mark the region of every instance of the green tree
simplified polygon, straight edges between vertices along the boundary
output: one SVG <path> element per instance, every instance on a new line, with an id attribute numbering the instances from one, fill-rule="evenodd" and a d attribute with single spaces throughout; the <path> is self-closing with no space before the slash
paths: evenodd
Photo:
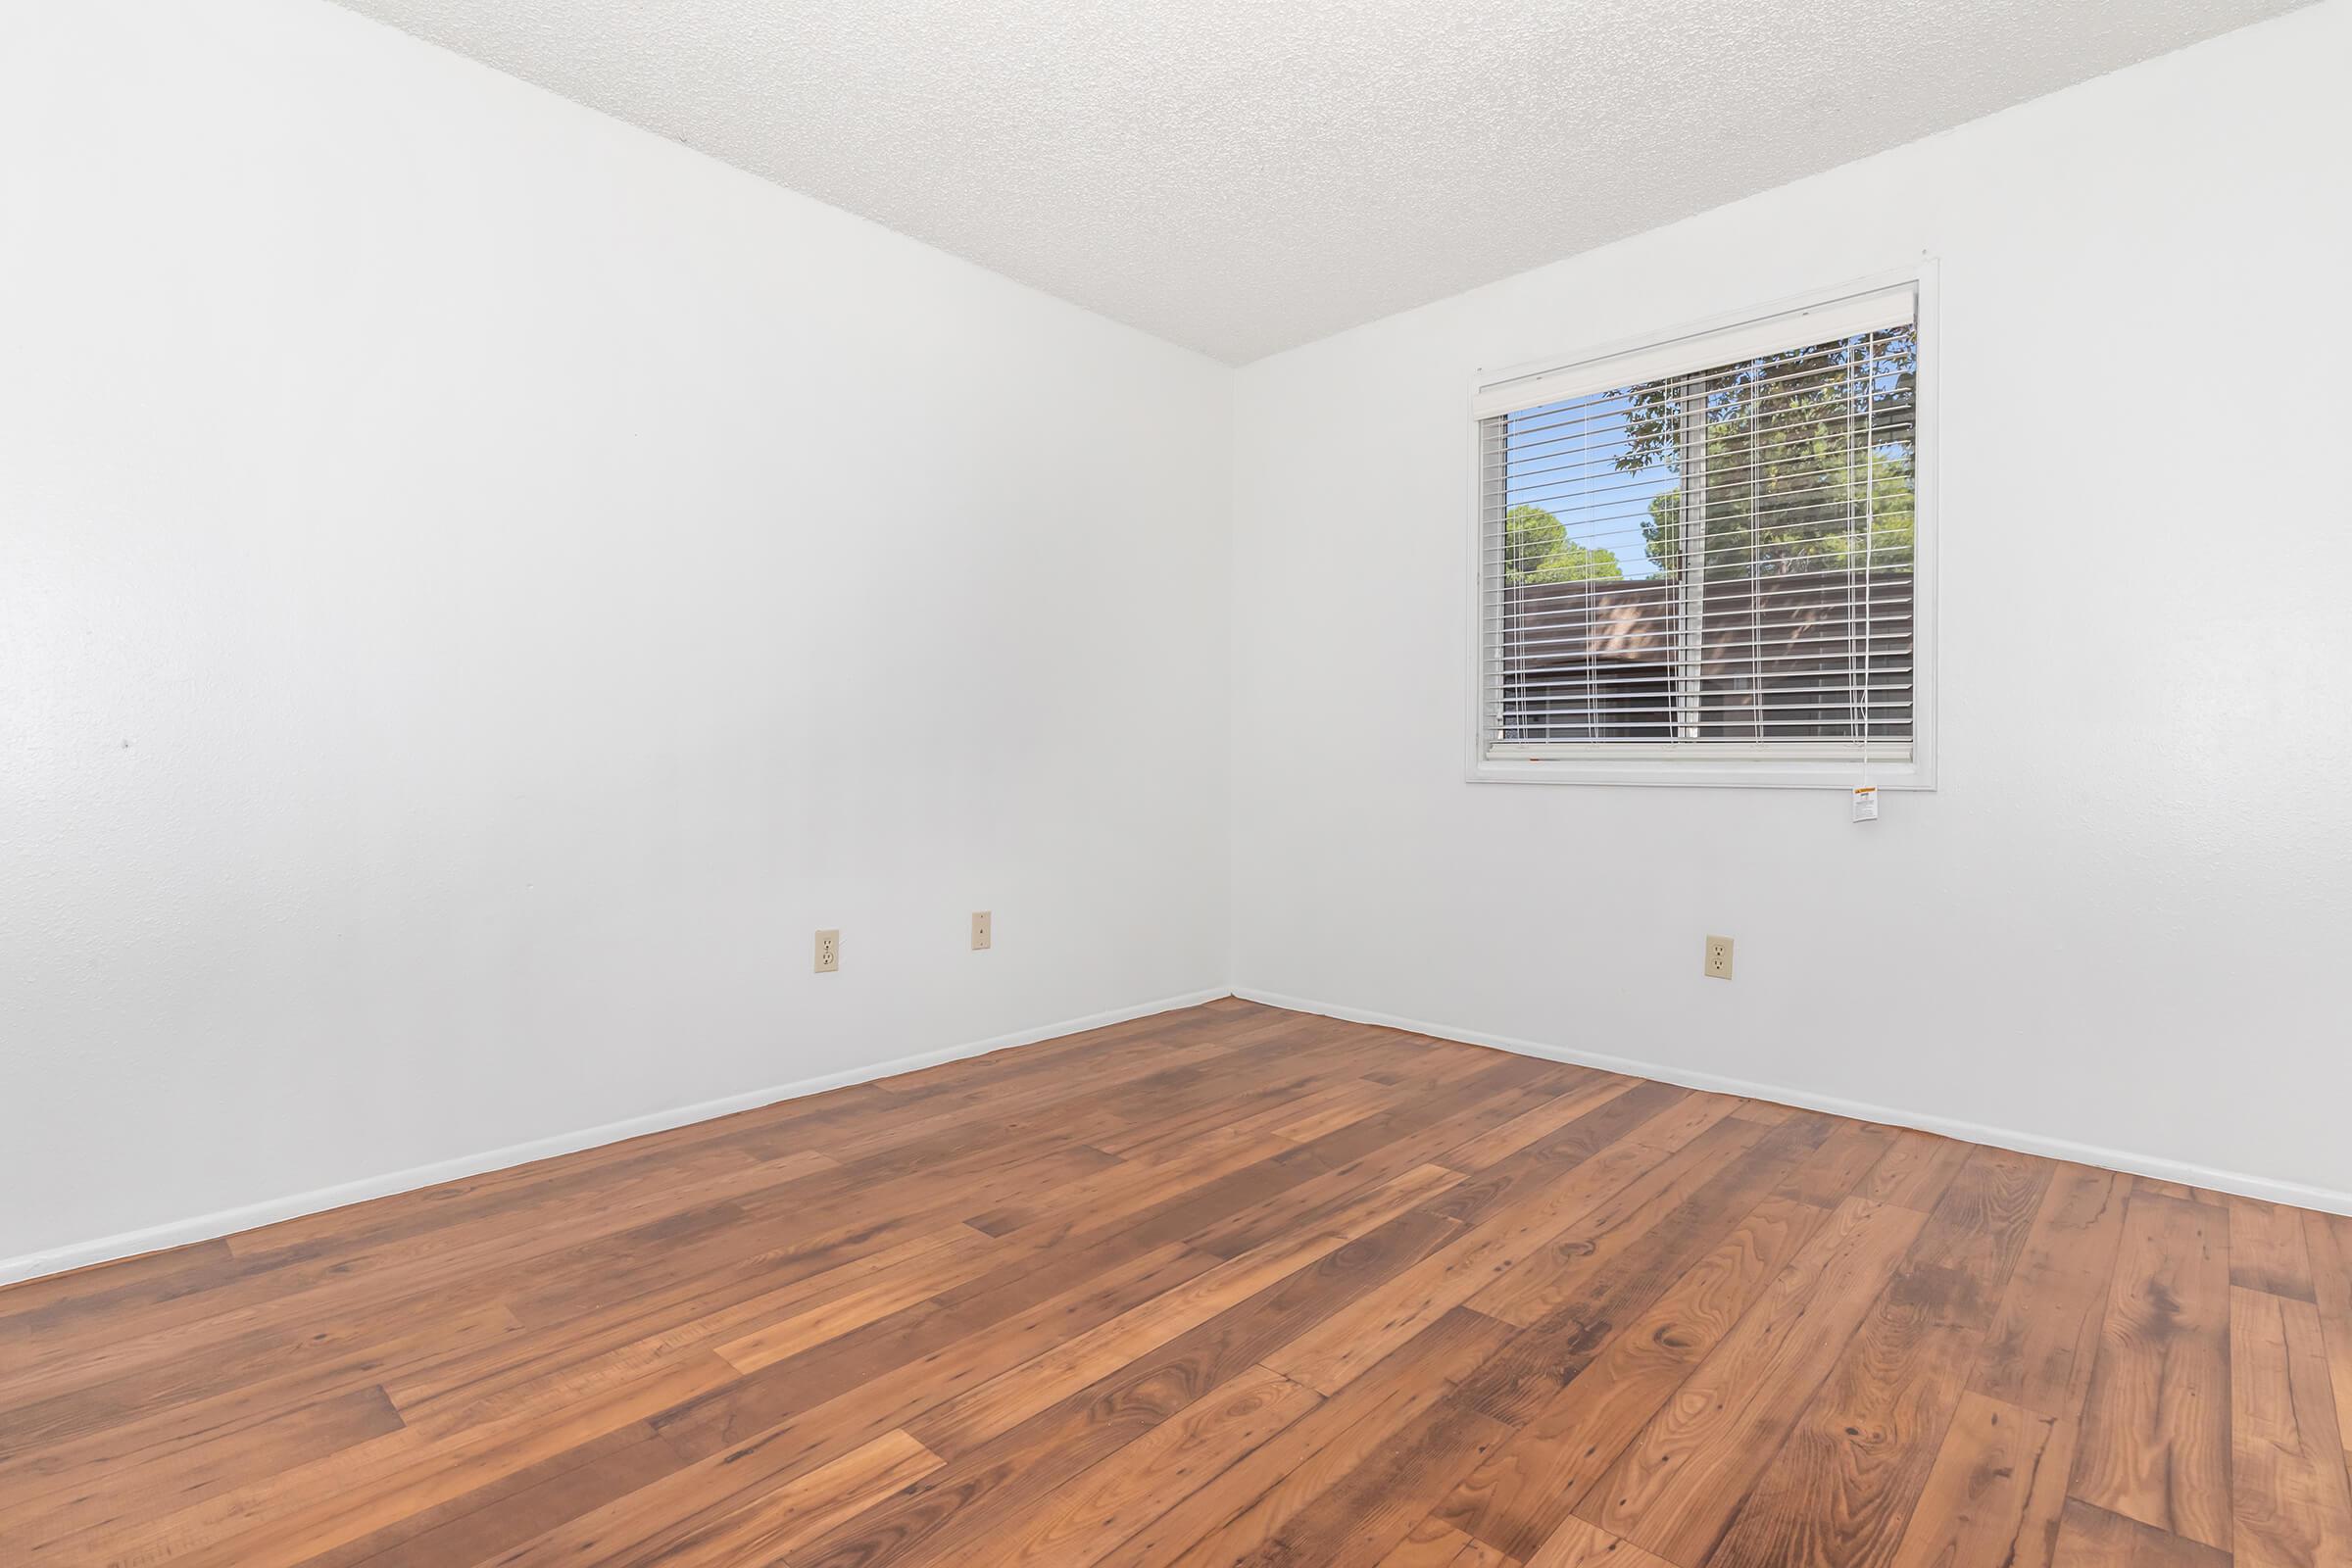
<path id="1" fill-rule="evenodd" d="M 1693 467 L 1684 450 L 1691 424 L 1704 424 L 1704 540 L 1686 551 L 1683 486 L 1652 496 L 1642 527 L 1646 552 L 1668 574 L 1680 574 L 1695 556 L 1709 579 L 1768 575 L 1847 565 L 1898 570 L 1912 563 L 1915 444 L 1911 435 L 1917 348 L 1908 327 L 1765 357 L 1714 373 L 1700 386 L 1674 378 L 1628 389 L 1628 449 L 1614 464 L 1623 472 L 1670 463 L 1688 484 Z"/>
<path id="2" fill-rule="evenodd" d="M 1625 575 L 1613 550 L 1584 545 L 1568 538 L 1563 524 L 1552 512 L 1530 504 L 1513 506 L 1506 514 L 1504 579 L 1511 585 L 1619 579 Z"/>

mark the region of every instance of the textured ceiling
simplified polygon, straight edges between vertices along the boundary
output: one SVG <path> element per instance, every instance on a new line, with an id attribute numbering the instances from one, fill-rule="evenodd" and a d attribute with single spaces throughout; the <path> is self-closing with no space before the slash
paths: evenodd
<path id="1" fill-rule="evenodd" d="M 1232 363 L 1247 361 L 1648 228 L 2285 10 L 2294 0 L 343 0 L 356 10 L 1123 321 Z"/>

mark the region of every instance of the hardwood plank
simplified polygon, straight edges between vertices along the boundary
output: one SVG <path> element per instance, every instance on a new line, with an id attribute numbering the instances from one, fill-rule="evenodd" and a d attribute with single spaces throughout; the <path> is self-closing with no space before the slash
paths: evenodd
<path id="1" fill-rule="evenodd" d="M 1379 1568 L 1522 1568 L 1521 1564 L 1434 1518 L 1424 1518 L 1380 1563 Z"/>
<path id="2" fill-rule="evenodd" d="M 1604 1102 L 1621 1096 L 1638 1086 L 1639 1080 L 1610 1076 L 1596 1077 L 1520 1114 L 1506 1123 L 1462 1144 L 1447 1152 L 1443 1162 L 1465 1173 L 1478 1171 L 1527 1148 L 1575 1121 Z"/>
<path id="3" fill-rule="evenodd" d="M 1947 1319 L 1978 1330 L 1988 1328 L 2057 1167 L 2051 1161 L 2003 1150 L 1975 1148 L 1935 1207 L 1906 1265 L 1914 1273 L 1937 1276 L 1933 1287 L 1944 1298 L 1937 1310 Z"/>
<path id="4" fill-rule="evenodd" d="M 1379 1291 L 1371 1292 L 1270 1357 L 1269 1365 L 1328 1396 L 1452 1308 L 1469 1299 L 1498 1274 L 1510 1270 L 1574 1222 L 1659 1162 L 1659 1151 L 1631 1137 L 1595 1152 L 1557 1180 L 1458 1238 Z"/>
<path id="5" fill-rule="evenodd" d="M 130 1528 L 167 1510 L 182 1507 L 402 1430 L 401 1419 L 380 1386 L 356 1389 L 279 1410 L 237 1431 L 234 1443 L 184 1440 L 141 1453 L 135 1465 L 136 1487 L 125 1487 L 117 1479 L 131 1467 L 118 1465 L 116 1453 L 82 1454 L 76 1467 L 41 1487 L 21 1484 L 11 1490 L 5 1538 L 51 1541 L 81 1533 L 103 1533 Z"/>
<path id="6" fill-rule="evenodd" d="M 1853 1195 L 1868 1200 L 1926 1210 L 1933 1208 L 1971 1152 L 1969 1145 L 1909 1129 L 1895 1129 L 1885 1154 L 1854 1189 Z"/>
<path id="7" fill-rule="evenodd" d="M 951 1310 L 938 1307 L 872 1335 L 853 1351 L 833 1347 L 775 1364 L 710 1395 L 676 1404 L 655 1418 L 655 1427 L 681 1463 L 647 1489 L 657 1493 L 622 1515 L 655 1545 L 758 1488 L 826 1460 L 956 1396 L 1200 1274 L 1215 1260 L 1170 1243 L 1126 1262 L 1110 1263 L 1110 1251 L 1010 1281 Z"/>
<path id="8" fill-rule="evenodd" d="M 1480 1311 L 1528 1327 L 1579 1298 L 1591 1280 L 1607 1270 L 1699 1192 L 1724 1193 L 1717 1179 L 1732 1169 L 1734 1183 L 1777 1164 L 1803 1142 L 1805 1130 L 1726 1118 L 1661 1157 L 1521 1262 L 1486 1281 L 1471 1301 Z M 1752 1160 L 1747 1157 L 1760 1148 L 1766 1152 Z M 1655 1140 L 1644 1140 L 1650 1148 L 1663 1148 Z"/>
<path id="9" fill-rule="evenodd" d="M 2230 1553 L 2158 1530 L 2077 1499 L 2069 1499 L 2065 1507 L 2052 1568 L 2232 1568 Z"/>
<path id="10" fill-rule="evenodd" d="M 838 1457 L 897 1427 L 944 1394 L 975 1385 L 1073 1332 L 1080 1332 L 1195 1274 L 1203 1262 L 1177 1245 L 1074 1279 L 1057 1271 L 1047 1283 L 1067 1287 L 1010 1315 L 990 1317 L 988 1332 L 958 1338 L 934 1313 L 878 1342 L 850 1368 L 796 1357 L 746 1378 L 713 1398 L 681 1401 L 653 1418 L 667 1462 L 624 1488 L 545 1525 L 525 1548 L 500 1559 L 502 1564 L 657 1561 L 663 1552 L 775 1486 Z"/>
<path id="11" fill-rule="evenodd" d="M 1178 1562 L 1186 1568 L 1224 1568 L 1260 1549 L 1318 1496 L 1368 1458 L 1383 1450 L 1450 1391 L 1456 1382 L 1509 1337 L 1508 1327 L 1458 1307 L 1260 1448 L 1248 1468 L 1236 1467 L 1123 1543 L 1102 1561 L 1112 1568 L 1159 1568 Z"/>
<path id="12" fill-rule="evenodd" d="M 716 1354 L 740 1371 L 751 1372 L 821 1345 L 920 1302 L 990 1268 L 996 1258 L 991 1240 L 979 1232 L 927 1250 L 906 1266 L 853 1292 L 772 1321 L 714 1346 Z"/>
<path id="13" fill-rule="evenodd" d="M 1978 1563 L 2015 1568 L 2047 1568 L 2056 1543 L 2063 1506 L 2064 1445 L 2054 1418 L 1972 1393 L 1962 1398 L 1903 1533 L 1893 1568 L 1971 1568 Z"/>
<path id="14" fill-rule="evenodd" d="M 247 1381 L 217 1391 L 213 1375 L 155 1369 L 71 1395 L 33 1400 L 0 1417 L 0 1496 L 38 1496 L 101 1472 L 149 1463 L 193 1446 L 231 1447 L 260 1440 L 252 1435 L 298 1409 L 366 1385 L 386 1393 L 397 1407 L 397 1390 L 384 1388 L 407 1367 L 436 1356 L 460 1354 L 518 1332 L 512 1315 L 494 1303 L 486 1309 L 456 1311 L 399 1331 L 338 1325 L 292 1344 L 279 1340 L 278 1372 L 247 1372 Z"/>
<path id="15" fill-rule="evenodd" d="M 129 1529 L 103 1534 L 110 1560 L 202 1565 L 206 1568 L 294 1568 L 319 1553 L 473 1490 L 488 1478 L 516 1472 L 643 1424 L 650 1415 L 712 1386 L 723 1376 L 723 1364 L 707 1355 L 662 1368 L 652 1376 L 577 1398 L 556 1398 L 547 1406 L 437 1440 L 409 1428 L 281 1472 L 268 1479 L 149 1519 Z M 86 1536 L 34 1543 L 24 1553 L 27 1563 L 87 1561 L 92 1544 Z"/>
<path id="16" fill-rule="evenodd" d="M 1452 1223 L 1419 1211 L 1405 1213 L 1291 1275 L 1182 1336 L 956 1457 L 941 1471 L 794 1554 L 797 1568 L 867 1568 L 969 1559 L 978 1542 L 994 1537 L 1023 1507 L 1034 1506 L 1080 1471 L 1128 1444 L 1244 1370 L 1351 1297 L 1411 1265 L 1452 1230 Z"/>
<path id="17" fill-rule="evenodd" d="M 2315 1285 L 2305 1241 L 2302 1211 L 2228 1195 L 2221 1200 L 2230 1212 L 2230 1257 L 2231 1285 L 2310 1302 L 2316 1301 Z"/>
<path id="18" fill-rule="evenodd" d="M 2339 1431 L 2345 1439 L 2348 1468 L 2352 1468 L 2352 1219 L 2307 1211 L 2302 1216 L 2333 1394 L 2336 1405 Z"/>
<path id="19" fill-rule="evenodd" d="M 1851 1193 L 1883 1159 L 1895 1139 L 1896 1129 L 1880 1125 L 1848 1122 L 1840 1125 L 1812 1156 L 1793 1169 L 1776 1193 L 1824 1207 L 1834 1207 Z"/>
<path id="20" fill-rule="evenodd" d="M 1804 1399 L 1833 1367 L 1889 1273 L 1917 1237 L 1928 1217 L 1904 1206 L 1848 1199 L 1750 1312 L 1686 1381 L 1577 1510 L 1588 1522 L 1680 1564 L 1703 1563 L 1802 1410 Z"/>
<path id="21" fill-rule="evenodd" d="M 2143 1176 L 2133 1177 L 2133 1191 L 2176 1200 L 2183 1202 L 2222 1203 L 2219 1196 L 2183 1184 Z"/>
<path id="22" fill-rule="evenodd" d="M 2227 1552 L 2231 1543 L 2230 1459 L 2229 1217 L 2226 1209 L 2136 1191 L 2131 1195 L 2097 1359 L 2077 1443 L 2070 1495 L 2138 1522 Z"/>
<path id="23" fill-rule="evenodd" d="M 1270 1128 L 1274 1136 L 1295 1142 L 1306 1143 L 1343 1128 L 1394 1104 L 1399 1097 L 1391 1086 L 1376 1085 L 1366 1079 L 1328 1088 L 1283 1109 L 1283 1119 Z"/>
<path id="24" fill-rule="evenodd" d="M 1244 1124 L 1214 1129 L 1165 1149 L 1148 1149 L 1120 1157 L 1116 1164 L 1074 1181 L 1055 1184 L 1024 1183 L 1009 1199 L 982 1212 L 966 1212 L 960 1223 L 989 1236 L 1003 1238 L 1041 1234 L 1057 1224 L 1096 1224 L 1108 1215 L 1152 1206 L 1170 1192 L 1232 1176 L 1267 1162 L 1290 1145 L 1267 1131 Z"/>
<path id="25" fill-rule="evenodd" d="M 2232 1290 L 2230 1308 L 2230 1364 L 2234 1558 L 2239 1568 L 2335 1568 L 2352 1563 L 2352 1501 L 2318 1309 L 2303 1299 L 2240 1287 Z M 2232 1244 L 2236 1238 L 2236 1210 L 2232 1207 Z"/>
<path id="26" fill-rule="evenodd" d="M 667 1568 L 734 1568 L 747 1563 L 774 1561 L 895 1492 L 931 1474 L 944 1462 L 904 1432 L 896 1431 L 762 1494 L 686 1537 L 662 1557 Z"/>
<path id="27" fill-rule="evenodd" d="M 1487 1411 L 1510 1425 L 1523 1425 L 1558 1388 L 1573 1379 L 1622 1326 L 1650 1308 L 1681 1276 L 1735 1231 L 1788 1166 L 1818 1144 L 1823 1128 L 1807 1119 L 1768 1127 L 1762 1141 L 1669 1208 L 1666 1192 L 1623 1211 L 1612 1207 L 1596 1215 L 1589 1242 L 1574 1235 L 1525 1267 L 1543 1276 L 1531 1289 L 1547 1310 L 1471 1381 L 1470 1392 Z M 1572 1250 L 1579 1254 L 1569 1266 L 1557 1267 L 1553 1259 Z M 1525 1292 L 1505 1291 L 1505 1307 Z"/>
<path id="28" fill-rule="evenodd" d="M 1348 1201 L 1365 1182 L 1384 1180 L 1416 1165 L 1433 1162 L 1452 1167 L 1446 1152 L 1477 1138 L 1533 1106 L 1554 1099 L 1559 1092 L 1523 1072 L 1490 1069 L 1456 1084 L 1448 1084 L 1397 1107 L 1295 1148 L 1265 1162 L 1284 1176 L 1249 1204 L 1220 1204 L 1213 1213 L 1195 1213 L 1181 1232 L 1198 1249 L 1228 1258 L 1287 1230 L 1314 1222 L 1315 1213 Z"/>
<path id="29" fill-rule="evenodd" d="M 2094 1365 L 2132 1178 L 2084 1166 L 2065 1165 L 2057 1170 L 2005 1294 L 1971 1386 L 1988 1398 L 2072 1423 L 2082 1409 Z"/>
<path id="30" fill-rule="evenodd" d="M 1622 1226 L 1597 1240 L 1578 1269 L 1544 1285 L 1544 1298 L 1558 1303 L 1471 1378 L 1465 1390 L 1487 1412 L 1512 1426 L 1523 1426 L 1561 1387 L 1574 1380 L 1623 1327 L 1652 1307 L 1684 1274 L 1739 1229 L 1790 1160 L 1819 1143 L 1819 1127 L 1794 1119 L 1771 1128 L 1754 1150 L 1719 1172 L 1673 1209 L 1657 1217 L 1637 1209 Z"/>
<path id="31" fill-rule="evenodd" d="M 1506 1437 L 1509 1430 L 1461 1399 L 1447 1397 L 1330 1486 L 1241 1562 L 1262 1568 L 1374 1568 L 1401 1543 L 1432 1504 Z"/>
<path id="32" fill-rule="evenodd" d="M 1064 1341 L 972 1391 L 942 1401 L 914 1421 L 915 1431 L 938 1451 L 953 1456 L 977 1446 L 1253 1297 L 1366 1235 L 1400 1218 L 1431 1193 L 1460 1179 L 1443 1167 L 1426 1166 L 1373 1190 L 1349 1210 L 1303 1236 L 1279 1239 L 1215 1266 L 1095 1328 Z M 1441 1226 L 1429 1225 L 1428 1235 L 1445 1235 Z"/>
<path id="33" fill-rule="evenodd" d="M 1563 1520 L 1543 1546 L 1526 1561 L 1526 1568 L 1674 1568 L 1670 1563 L 1622 1539 L 1613 1537 L 1585 1521 L 1574 1517 Z"/>
<path id="34" fill-rule="evenodd" d="M 441 1568 L 447 1564 L 484 1562 L 662 1474 L 673 1460 L 657 1436 L 641 1424 L 618 1430 L 453 1494 L 302 1559 L 302 1568 Z"/>
<path id="35" fill-rule="evenodd" d="M 1212 1392 L 1063 1488 L 1020 1525 L 989 1542 L 990 1562 L 1043 1568 L 1087 1568 L 1218 1477 L 1321 1402 L 1318 1395 L 1272 1372 L 1256 1368 Z"/>
<path id="36" fill-rule="evenodd" d="M 1442 1210 L 1467 1227 L 1478 1227 L 1571 1174 L 1590 1181 L 1590 1168 L 1603 1159 L 1643 1168 L 1693 1140 L 1724 1119 L 1731 1102 L 1680 1092 L 1650 1093 L 1657 1085 L 1617 1097 L 1545 1140 L 1468 1177 L 1446 1196 Z M 1753 1137 L 1752 1131 L 1741 1124 L 1734 1130 Z"/>
<path id="37" fill-rule="evenodd" d="M 0 1287 L 0 1326 L 8 1327 L 12 1339 L 21 1337 L 21 1322 L 38 1314 L 86 1321 L 107 1301 L 135 1298 L 150 1301 L 186 1294 L 230 1271 L 235 1263 L 233 1239 L 212 1239 Z"/>
<path id="38" fill-rule="evenodd" d="M 2049 1163 L 2008 1152 L 1975 1150 L 1779 1451 L 1754 1484 L 1727 1533 L 1706 1559 L 1710 1568 L 1758 1568 L 1790 1561 L 1816 1562 L 1831 1568 L 1874 1568 L 1891 1561 L 1957 1405 L 1994 1307 L 2048 1181 Z"/>
<path id="39" fill-rule="evenodd" d="M 1677 1388 L 1729 1332 L 1828 1218 L 1828 1211 L 1801 1201 L 1773 1198 L 1752 1210 L 1730 1237 L 1675 1282 L 1648 1311 L 1628 1323 L 1459 1486 L 1437 1510 L 1438 1516 L 1505 1552 L 1528 1558 L 1562 1531 L 1570 1516 Z"/>
<path id="40" fill-rule="evenodd" d="M 675 1271 L 681 1261 L 740 1251 L 769 1230 L 738 1201 L 710 1202 L 700 1191 L 679 1197 L 687 1206 L 666 1215 L 639 1207 L 618 1216 L 598 1212 L 518 1246 L 514 1238 L 471 1222 L 459 1228 L 463 1243 L 437 1245 L 429 1233 L 367 1257 L 240 1278 L 206 1303 L 179 1301 L 151 1320 L 107 1326 L 139 1331 L 126 1340 L 93 1326 L 101 1347 L 76 1356 L 50 1348 L 57 1360 L 83 1372 L 114 1372 L 170 1361 L 212 1363 L 227 1342 L 254 1343 L 311 1332 L 321 1320 L 402 1320 L 410 1313 L 497 1299 L 531 1326 L 553 1327 L 522 1304 L 540 1291 L 619 1301 Z M 879 1248 L 900 1237 L 870 1222 L 832 1228 L 840 1203 L 799 1209 L 788 1256 L 777 1257 L 777 1281 L 838 1262 L 842 1246 Z M 1061 1148 L 984 1179 L 1048 1180 L 1080 1164 L 1100 1166 L 1108 1156 Z M 43 1373 L 38 1356 L 21 1374 L 38 1387 Z M 960 1162 L 940 1176 L 953 1180 Z"/>
<path id="41" fill-rule="evenodd" d="M 441 1404 L 482 1395 L 600 1351 L 650 1341 L 675 1346 L 711 1343 L 758 1325 L 820 1307 L 897 1272 L 922 1268 L 941 1247 L 971 1250 L 982 1245 L 965 1226 L 953 1225 L 917 1233 L 880 1250 L 857 1251 L 826 1268 L 827 1255 L 803 1259 L 761 1254 L 728 1268 L 690 1272 L 676 1289 L 600 1302 L 601 1310 L 540 1315 L 534 1329 L 479 1350 L 444 1356 L 418 1368 L 398 1371 L 389 1381 L 389 1391 L 402 1409 L 424 1414 Z M 762 1282 L 775 1282 L 773 1289 L 753 1290 Z"/>

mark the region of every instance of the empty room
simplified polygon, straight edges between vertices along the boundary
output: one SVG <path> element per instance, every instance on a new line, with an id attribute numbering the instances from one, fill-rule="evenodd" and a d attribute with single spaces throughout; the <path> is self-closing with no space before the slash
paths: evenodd
<path id="1" fill-rule="evenodd" d="M 0 0 L 0 1568 L 2352 1568 L 2352 0 Z"/>

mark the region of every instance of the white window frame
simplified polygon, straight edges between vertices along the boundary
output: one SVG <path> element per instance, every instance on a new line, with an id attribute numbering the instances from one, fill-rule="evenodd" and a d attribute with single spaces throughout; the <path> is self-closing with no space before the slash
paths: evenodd
<path id="1" fill-rule="evenodd" d="M 1933 790 L 1936 786 L 1937 514 L 1938 461 L 1936 368 L 1940 358 L 1936 262 L 1926 258 L 1911 267 L 1675 327 L 1486 372 L 1474 377 L 1465 444 L 1468 480 L 1468 781 L 1490 783 L 1849 789 L 1864 782 L 1891 790 Z M 1482 420 L 1503 383 L 1581 371 L 1600 361 L 1666 350 L 1690 338 L 1723 336 L 1730 356 L 1737 359 L 1740 332 L 1797 313 L 1822 311 L 1856 297 L 1900 288 L 1914 291 L 1917 355 L 1915 406 L 1913 620 L 1913 736 L 1908 760 L 1856 759 L 1850 743 L 1788 743 L 1742 748 L 1732 754 L 1695 746 L 1617 742 L 1528 745 L 1526 759 L 1493 757 L 1485 700 L 1484 513 L 1486 502 Z"/>

